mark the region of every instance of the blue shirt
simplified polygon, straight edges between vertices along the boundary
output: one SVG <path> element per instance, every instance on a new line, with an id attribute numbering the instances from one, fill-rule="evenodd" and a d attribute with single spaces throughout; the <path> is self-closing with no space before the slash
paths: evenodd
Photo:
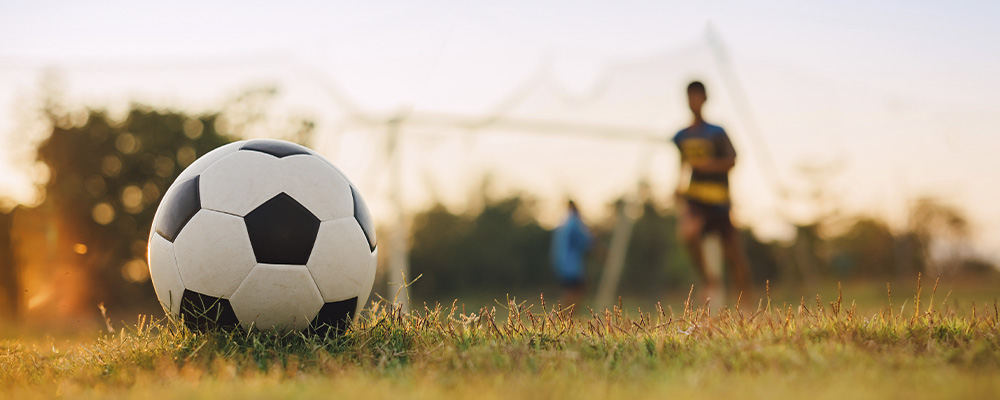
<path id="1" fill-rule="evenodd" d="M 576 212 L 570 212 L 564 222 L 554 230 L 553 235 L 551 253 L 551 259 L 553 267 L 558 277 L 563 280 L 577 280 L 582 279 L 584 272 L 583 260 L 585 254 L 591 245 L 592 237 L 586 226 Z"/>

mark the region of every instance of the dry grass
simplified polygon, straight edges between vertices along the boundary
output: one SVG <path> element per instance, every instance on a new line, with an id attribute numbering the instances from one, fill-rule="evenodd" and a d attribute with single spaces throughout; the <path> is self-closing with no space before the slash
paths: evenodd
<path id="1" fill-rule="evenodd" d="M 574 319 L 569 311 L 541 300 L 534 304 L 512 300 L 468 313 L 457 305 L 431 307 L 406 314 L 383 302 L 375 303 L 343 337 L 317 337 L 294 333 L 228 332 L 193 333 L 174 321 L 139 318 L 138 322 L 90 342 L 54 345 L 43 340 L 15 340 L 0 342 L 0 399 L 63 396 L 75 398 L 327 398 L 333 396 L 348 398 L 656 398 L 714 398 L 723 397 L 780 398 L 997 398 L 1000 394 L 1000 312 L 996 301 L 960 310 L 943 306 L 948 300 L 935 298 L 937 285 L 925 295 L 919 284 L 916 297 L 904 299 L 886 297 L 890 306 L 864 316 L 840 298 L 829 302 L 802 298 L 798 304 L 772 304 L 766 295 L 755 307 L 713 311 L 688 303 L 676 313 L 665 309 L 580 311 Z"/>

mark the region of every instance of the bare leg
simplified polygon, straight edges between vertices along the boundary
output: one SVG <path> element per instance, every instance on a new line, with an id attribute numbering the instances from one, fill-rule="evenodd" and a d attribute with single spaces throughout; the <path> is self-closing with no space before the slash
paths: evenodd
<path id="1" fill-rule="evenodd" d="M 711 307 L 711 310 L 720 310 L 726 303 L 727 294 L 725 290 L 724 277 L 725 254 L 721 234 L 717 232 L 706 232 L 701 238 L 703 253 L 703 257 L 705 261 L 705 271 L 708 277 L 708 282 L 717 282 L 717 286 L 708 288 L 704 296 L 710 298 L 708 303 Z"/>
<path id="2" fill-rule="evenodd" d="M 563 297 L 561 302 L 564 309 L 572 307 L 573 311 L 573 314 L 575 314 L 576 309 L 580 308 L 580 302 L 583 300 L 585 287 L 583 283 L 564 287 Z"/>
<path id="3" fill-rule="evenodd" d="M 702 234 L 705 228 L 705 220 L 704 216 L 693 213 L 686 209 L 681 214 L 679 222 L 679 235 L 695 267 L 696 272 L 704 286 L 701 291 L 704 294 L 717 292 L 718 288 L 721 286 L 719 280 L 712 274 L 708 273 L 702 243 Z M 698 296 L 698 302 L 703 300 L 705 296 Z M 699 306 L 702 304 L 695 304 Z"/>
<path id="4" fill-rule="evenodd" d="M 723 247 L 732 283 L 736 291 L 736 295 L 742 298 L 743 302 L 749 304 L 752 302 L 752 287 L 748 260 L 742 246 L 742 241 L 739 232 L 734 228 L 730 227 L 722 230 Z"/>

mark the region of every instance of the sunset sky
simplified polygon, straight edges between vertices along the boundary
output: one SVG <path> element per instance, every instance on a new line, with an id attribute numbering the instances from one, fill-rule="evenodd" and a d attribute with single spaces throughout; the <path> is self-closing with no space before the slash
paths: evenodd
<path id="1" fill-rule="evenodd" d="M 0 1 L 0 135 L 7 150 L 30 124 L 26 109 L 38 95 L 42 74 L 60 77 L 70 103 L 121 110 L 130 100 L 193 111 L 210 109 L 246 89 L 274 84 L 281 91 L 273 113 L 312 117 L 317 123 L 317 148 L 346 171 L 371 200 L 377 218 L 390 222 L 382 122 L 403 111 L 414 117 L 445 113 L 474 119 L 491 111 L 522 87 L 534 88 L 504 117 L 548 121 L 555 125 L 615 126 L 662 136 L 663 142 L 596 139 L 570 129 L 529 129 L 499 126 L 473 130 L 453 126 L 403 125 L 405 188 L 410 207 L 423 207 L 435 196 L 459 210 L 485 170 L 492 172 L 498 190 L 519 190 L 538 195 L 543 216 L 551 225 L 565 196 L 576 197 L 593 218 L 603 215 L 606 202 L 634 189 L 640 176 L 648 176 L 655 195 L 666 199 L 676 181 L 677 152 L 665 140 L 688 121 L 682 90 L 690 79 L 704 79 L 711 96 L 707 116 L 727 128 L 741 156 L 733 182 L 738 221 L 771 238 L 788 235 L 787 218 L 807 219 L 809 209 L 779 200 L 771 181 L 802 192 L 811 186 L 798 166 L 839 165 L 824 186 L 845 210 L 885 217 L 898 226 L 904 221 L 909 200 L 930 195 L 966 209 L 972 217 L 979 251 L 1000 258 L 1000 158 L 993 153 L 1000 143 L 1000 4 L 974 1 L 701 2 L 465 1 L 404 2 L 114 1 Z M 29 202 L 31 179 L 16 167 L 16 154 L 0 149 L 0 195 Z M 721 63 L 706 40 L 709 25 L 724 44 L 731 64 Z M 333 84 L 373 123 L 364 123 L 328 92 Z M 739 81 L 728 79 L 727 66 L 733 66 Z"/>

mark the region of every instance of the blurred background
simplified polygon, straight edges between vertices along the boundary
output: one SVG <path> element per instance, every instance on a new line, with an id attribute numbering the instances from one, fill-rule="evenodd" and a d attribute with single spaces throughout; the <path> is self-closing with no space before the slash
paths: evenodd
<path id="1" fill-rule="evenodd" d="M 918 273 L 956 284 L 956 300 L 966 292 L 995 299 L 1000 256 L 999 159 L 989 149 L 999 144 L 1000 105 L 1000 5 L 977 2 L 713 2 L 709 3 L 525 1 L 482 2 L 434 1 L 408 5 L 391 2 L 129 2 L 112 0 L 82 3 L 64 1 L 0 2 L 0 303 L 0 318 L 7 326 L 80 328 L 103 323 L 97 305 L 103 303 L 117 319 L 131 319 L 138 312 L 160 314 L 145 265 L 146 239 L 159 197 L 184 167 L 209 150 L 236 139 L 264 137 L 291 140 L 313 147 L 345 171 L 365 196 L 379 226 L 381 257 L 376 293 L 391 300 L 398 292 L 399 272 L 408 271 L 412 307 L 458 299 L 476 307 L 507 296 L 557 298 L 560 292 L 548 260 L 551 231 L 564 217 L 566 199 L 575 199 L 597 240 L 587 260 L 587 305 L 613 257 L 623 257 L 623 273 L 613 292 L 630 304 L 680 303 L 697 280 L 677 240 L 673 195 L 678 175 L 678 152 L 669 139 L 690 121 L 683 88 L 693 79 L 704 81 L 710 94 L 705 118 L 726 128 L 740 156 L 732 178 L 735 221 L 742 230 L 756 283 L 767 282 L 794 302 L 846 281 L 879 297 L 889 280 L 912 287 Z"/>

